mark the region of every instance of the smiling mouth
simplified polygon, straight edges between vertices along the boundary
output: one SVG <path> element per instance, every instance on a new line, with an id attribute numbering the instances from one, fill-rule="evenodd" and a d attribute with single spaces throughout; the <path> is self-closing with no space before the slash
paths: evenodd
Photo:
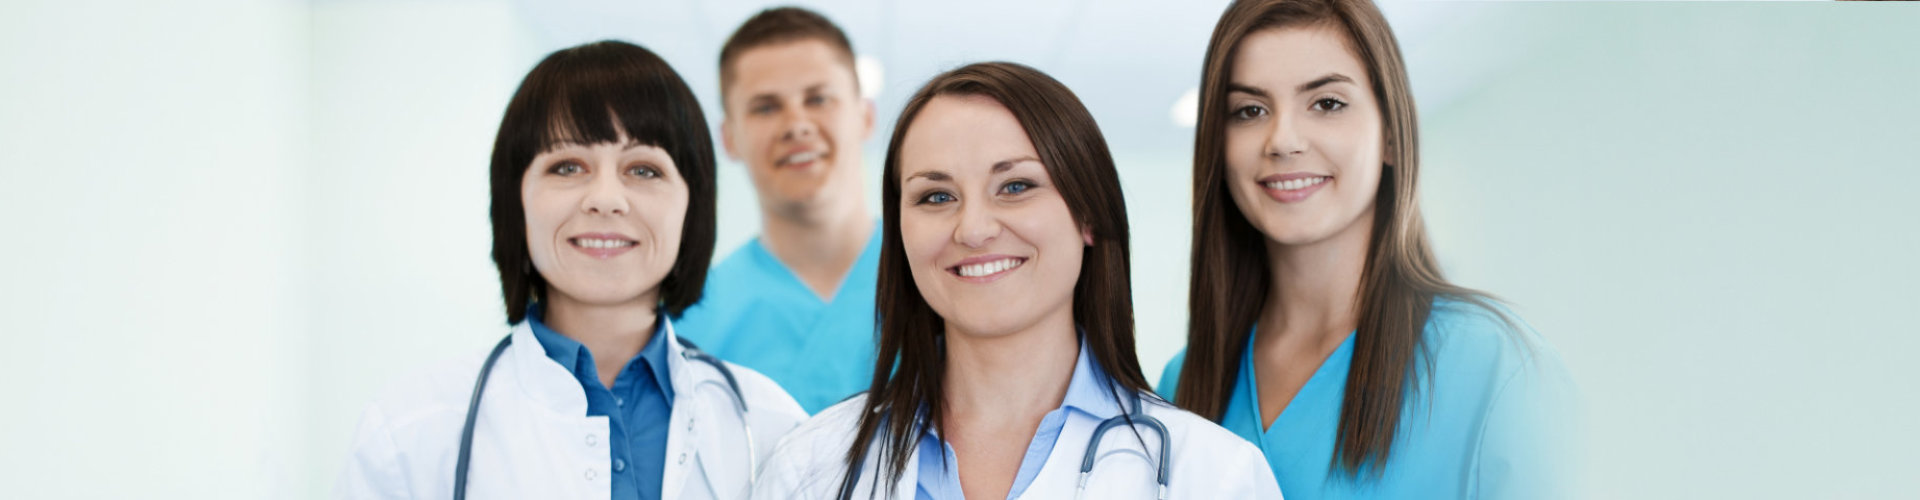
<path id="1" fill-rule="evenodd" d="M 1328 177 L 1312 177 L 1308 178 L 1299 178 L 1281 181 L 1274 181 L 1261 184 L 1268 189 L 1282 191 L 1291 191 L 1303 189 L 1319 185 L 1331 178 Z"/>
<path id="2" fill-rule="evenodd" d="M 982 278 L 996 275 L 1010 271 L 1019 267 L 1027 260 L 1023 258 L 1010 257 L 987 262 L 950 267 L 949 271 L 964 278 Z"/>
<path id="3" fill-rule="evenodd" d="M 619 249 L 634 246 L 638 242 L 631 240 L 599 238 L 578 237 L 568 239 L 569 243 L 573 244 L 574 246 L 586 249 Z"/>
<path id="4" fill-rule="evenodd" d="M 824 157 L 825 153 L 820 151 L 807 151 L 791 154 L 777 159 L 775 163 L 776 167 L 805 164 L 815 161 Z"/>

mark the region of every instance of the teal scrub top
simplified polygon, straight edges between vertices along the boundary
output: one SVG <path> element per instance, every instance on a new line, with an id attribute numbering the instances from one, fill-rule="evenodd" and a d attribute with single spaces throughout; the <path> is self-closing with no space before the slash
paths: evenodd
<path id="1" fill-rule="evenodd" d="M 1427 351 L 1415 365 L 1416 390 L 1406 399 L 1389 459 L 1376 475 L 1364 469 L 1359 475 L 1342 473 L 1332 464 L 1340 411 L 1355 345 L 1352 334 L 1328 357 L 1269 427 L 1263 427 L 1252 360 L 1251 335 L 1221 425 L 1259 446 L 1288 500 L 1397 498 L 1561 498 L 1571 495 L 1570 471 L 1574 466 L 1578 428 L 1574 386 L 1558 354 L 1515 318 L 1521 331 L 1513 331 L 1483 307 L 1459 302 L 1437 300 L 1424 331 Z M 1160 383 L 1160 393 L 1172 400 L 1185 356 L 1184 350 L 1169 361 Z"/>
<path id="2" fill-rule="evenodd" d="M 823 301 L 755 238 L 710 269 L 702 300 L 673 322 L 677 334 L 695 342 L 701 349 L 733 363 L 743 365 L 770 377 L 791 395 L 810 415 L 869 387 L 875 354 L 875 291 L 881 232 L 877 228 L 831 300 Z"/>

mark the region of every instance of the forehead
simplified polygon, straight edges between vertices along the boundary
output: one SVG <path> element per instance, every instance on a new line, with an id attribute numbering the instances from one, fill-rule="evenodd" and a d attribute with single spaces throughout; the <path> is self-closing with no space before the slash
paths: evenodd
<path id="1" fill-rule="evenodd" d="M 1021 157 L 1037 157 L 1036 150 L 1026 132 L 1012 113 L 998 101 L 982 96 L 940 96 L 932 99 L 911 122 L 901 145 L 900 158 L 901 178 L 905 179 L 920 171 L 939 170 L 959 175 L 988 172 L 994 163 Z"/>
<path id="2" fill-rule="evenodd" d="M 846 54 L 830 43 L 815 39 L 799 39 L 790 41 L 758 46 L 744 50 L 732 61 L 731 76 L 727 98 L 750 98 L 757 94 L 804 89 L 822 84 L 832 87 L 850 89 L 854 81 L 854 71 Z"/>
<path id="3" fill-rule="evenodd" d="M 1354 48 L 1347 33 L 1336 25 L 1324 23 L 1264 29 L 1252 33 L 1242 40 L 1232 63 L 1232 82 L 1273 90 L 1284 89 L 1333 73 L 1339 73 L 1349 77 L 1364 88 L 1369 87 L 1367 70 Z"/>

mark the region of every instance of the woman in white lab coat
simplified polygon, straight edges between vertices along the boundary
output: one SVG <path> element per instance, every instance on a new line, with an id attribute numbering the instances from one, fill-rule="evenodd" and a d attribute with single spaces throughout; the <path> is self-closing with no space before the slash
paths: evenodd
<path id="1" fill-rule="evenodd" d="M 366 409 L 335 495 L 345 498 L 655 498 L 681 499 L 746 498 L 760 459 L 806 416 L 796 402 L 770 380 L 748 369 L 714 360 L 675 335 L 670 319 L 698 300 L 714 245 L 715 193 L 713 150 L 701 110 L 690 90 L 664 61 L 642 47 L 610 40 L 557 51 L 533 69 L 508 104 L 491 161 L 494 247 L 511 333 L 490 352 L 457 358 L 401 380 Z"/>
<path id="2" fill-rule="evenodd" d="M 878 284 L 879 349 L 870 391 L 828 408 L 784 439 L 761 473 L 756 499 L 909 498 L 1104 498 L 1280 498 L 1278 488 L 1257 449 L 1223 429 L 1152 395 L 1134 353 L 1126 211 L 1114 163 L 1091 115 L 1065 86 L 1034 69 L 1010 63 L 981 63 L 938 75 L 907 102 L 889 145 L 883 180 L 884 229 Z"/>

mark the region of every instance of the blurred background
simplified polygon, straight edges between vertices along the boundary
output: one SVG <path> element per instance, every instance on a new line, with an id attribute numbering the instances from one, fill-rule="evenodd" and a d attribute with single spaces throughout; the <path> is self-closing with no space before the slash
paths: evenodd
<path id="1" fill-rule="evenodd" d="M 341 466 L 358 412 L 382 386 L 414 368 L 491 345 L 505 330 L 491 258 L 485 170 L 495 126 L 519 79 L 548 51 L 608 37 L 637 42 L 665 56 L 718 118 L 717 49 L 738 23 L 767 4 L 743 1 L 288 0 L 8 1 L 0 9 L 0 311 L 7 320 L 0 356 L 0 483 L 11 498 L 324 498 Z M 1441 259 L 1454 280 L 1501 295 L 1561 351 L 1585 393 L 1591 430 L 1587 489 L 1594 498 L 1911 498 L 1920 451 L 1913 358 L 1920 343 L 1912 318 L 1920 282 L 1916 142 L 1920 129 L 1920 5 L 1801 3 L 1391 3 L 1383 5 L 1406 54 L 1423 129 L 1424 206 Z M 948 3 L 872 1 L 798 2 L 827 14 L 850 33 L 881 120 L 867 153 L 873 207 L 884 140 L 906 95 L 933 74 L 973 60 L 1011 60 L 1039 67 L 1073 88 L 1096 116 L 1118 160 L 1131 213 L 1140 356 L 1151 381 L 1184 341 L 1193 95 L 1207 38 L 1225 2 L 982 0 Z M 758 211 L 742 165 L 729 161 L 720 168 L 720 255 L 758 233 Z"/>

